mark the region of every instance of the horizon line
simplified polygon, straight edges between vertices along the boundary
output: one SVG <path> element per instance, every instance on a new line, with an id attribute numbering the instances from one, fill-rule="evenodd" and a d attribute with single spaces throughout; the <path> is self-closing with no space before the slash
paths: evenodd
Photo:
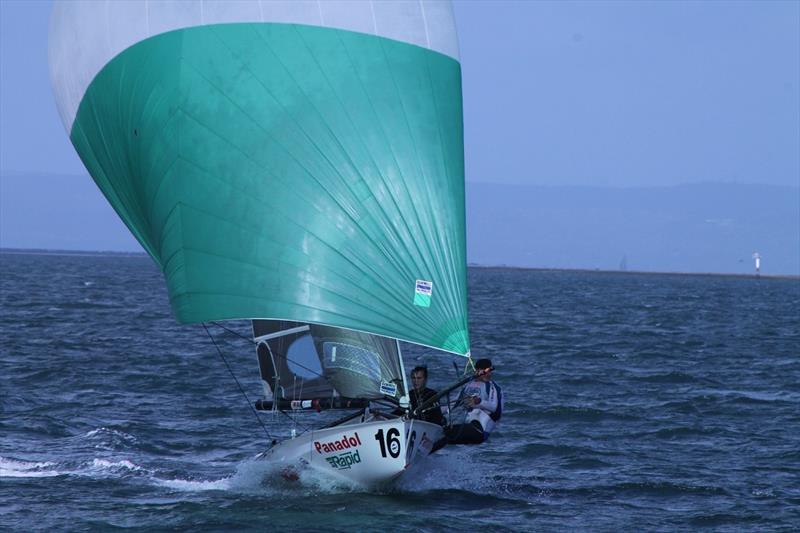
<path id="1" fill-rule="evenodd" d="M 800 274 L 766 273 L 736 273 L 714 272 L 651 271 L 647 270 L 616 270 L 596 268 L 558 267 L 536 267 L 501 264 L 493 265 L 468 262 L 466 267 L 475 269 L 492 270 L 550 272 L 597 273 L 597 274 L 624 275 L 628 274 L 641 275 L 705 276 L 747 278 L 759 279 L 763 278 L 776 279 L 800 280 Z M 145 251 L 84 250 L 74 250 L 35 248 L 18 248 L 0 247 L 0 255 L 41 255 L 64 256 L 118 256 L 151 258 Z"/>

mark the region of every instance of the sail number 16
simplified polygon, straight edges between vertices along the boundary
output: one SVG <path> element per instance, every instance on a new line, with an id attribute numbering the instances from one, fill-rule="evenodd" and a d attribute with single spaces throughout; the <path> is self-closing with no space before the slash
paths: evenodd
<path id="1" fill-rule="evenodd" d="M 401 432 L 396 428 L 390 428 L 384 435 L 384 429 L 380 429 L 375 435 L 375 439 L 379 442 L 382 457 L 387 457 L 387 449 L 392 458 L 396 458 L 399 456 L 401 447 L 399 437 Z"/>

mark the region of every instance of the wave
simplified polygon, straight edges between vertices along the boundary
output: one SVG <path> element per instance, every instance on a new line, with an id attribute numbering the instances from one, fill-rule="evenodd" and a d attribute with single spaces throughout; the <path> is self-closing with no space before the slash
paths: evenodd
<path id="1" fill-rule="evenodd" d="M 198 481 L 179 479 L 164 479 L 154 478 L 153 480 L 156 485 L 180 491 L 191 492 L 197 492 L 213 490 L 227 490 L 231 487 L 229 478 L 225 478 L 218 480 Z"/>
<path id="2" fill-rule="evenodd" d="M 586 495 L 632 493 L 641 495 L 660 496 L 703 495 L 716 495 L 729 496 L 730 494 L 727 490 L 721 487 L 705 485 L 680 483 L 665 481 L 629 481 L 606 485 L 569 489 L 563 492 Z"/>
<path id="3" fill-rule="evenodd" d="M 649 383 L 714 383 L 709 380 L 693 376 L 682 372 L 674 371 L 663 373 L 659 373 L 641 376 L 635 376 L 631 378 L 634 381 Z"/>
<path id="4" fill-rule="evenodd" d="M 783 391 L 774 392 L 752 391 L 719 391 L 728 401 L 735 403 L 751 404 L 788 403 L 793 404 L 800 403 L 800 394 Z"/>
<path id="5" fill-rule="evenodd" d="M 691 526 L 707 527 L 720 526 L 728 524 L 734 524 L 740 527 L 743 522 L 758 522 L 765 518 L 756 514 L 744 514 L 716 513 L 714 514 L 704 514 L 691 517 L 688 522 Z"/>
<path id="6" fill-rule="evenodd" d="M 181 492 L 227 491 L 239 493 L 264 495 L 279 494 L 283 496 L 306 496 L 314 494 L 333 494 L 359 492 L 364 491 L 363 487 L 345 479 L 339 479 L 300 464 L 288 464 L 281 462 L 273 462 L 258 458 L 251 458 L 240 462 L 232 475 L 216 479 L 188 479 L 180 477 L 166 477 L 158 475 L 152 477 L 151 482 L 158 486 Z"/>
<path id="7" fill-rule="evenodd" d="M 84 434 L 83 437 L 95 443 L 94 445 L 95 449 L 114 450 L 135 446 L 139 440 L 133 435 L 117 430 L 105 427 L 100 427 Z"/>
<path id="8" fill-rule="evenodd" d="M 181 492 L 230 491 L 244 493 L 270 494 L 277 491 L 274 487 L 293 488 L 303 487 L 308 489 L 320 484 L 315 482 L 313 471 L 305 471 L 297 470 L 300 474 L 297 483 L 290 483 L 282 477 L 287 465 L 272 463 L 268 461 L 251 458 L 240 462 L 236 467 L 235 472 L 231 475 L 215 479 L 197 479 L 178 477 L 167 477 L 162 474 L 152 476 L 150 480 L 154 485 Z"/>
<path id="9" fill-rule="evenodd" d="M 402 491 L 417 492 L 435 490 L 458 489 L 469 491 L 471 489 L 477 490 L 479 484 L 471 485 L 474 479 L 480 479 L 482 485 L 487 479 L 483 474 L 491 472 L 490 466 L 484 462 L 475 462 L 472 454 L 465 450 L 445 448 L 441 451 L 416 463 L 409 474 L 399 479 L 394 488 Z"/>
<path id="10" fill-rule="evenodd" d="M 120 303 L 113 301 L 92 301 L 88 299 L 85 299 L 81 301 L 73 301 L 60 304 L 62 305 L 57 309 L 60 311 L 83 310 L 93 310 L 114 309 L 118 309 L 123 307 Z"/>
<path id="11" fill-rule="evenodd" d="M 652 437 L 659 439 L 672 440 L 687 437 L 711 435 L 719 436 L 723 434 L 729 434 L 727 430 L 720 428 L 714 428 L 694 426 L 676 426 L 674 427 L 661 428 L 653 431 L 647 431 L 630 434 L 630 437 L 635 439 Z"/>
<path id="12" fill-rule="evenodd" d="M 694 396 L 680 400 L 667 401 L 656 407 L 669 409 L 682 413 L 699 413 L 705 409 L 727 407 L 739 405 L 748 405 L 759 406 L 781 404 L 795 405 L 800 404 L 800 394 L 784 391 L 773 392 L 705 389 L 696 391 Z"/>
<path id="13" fill-rule="evenodd" d="M 29 461 L 0 457 L 0 477 L 43 477 L 72 476 L 98 478 L 117 477 L 140 472 L 145 475 L 150 475 L 151 471 L 124 459 L 115 461 L 101 458 L 95 458 L 89 461 L 84 461 L 76 464 L 68 462 L 56 463 L 49 461 Z"/>
<path id="14" fill-rule="evenodd" d="M 596 386 L 611 387 L 619 385 L 613 381 L 598 379 L 596 377 L 586 376 L 579 376 L 575 377 L 561 379 L 561 383 L 569 385 L 590 386 Z"/>
<path id="15" fill-rule="evenodd" d="M 573 406 L 558 405 L 542 410 L 520 410 L 517 418 L 537 419 L 567 421 L 577 421 L 590 422 L 604 420 L 639 420 L 638 416 L 589 407 L 581 407 Z"/>
<path id="16" fill-rule="evenodd" d="M 97 471 L 128 472 L 145 471 L 145 469 L 127 460 L 115 461 L 110 461 L 103 459 L 94 459 L 91 463 L 91 468 Z"/>
<path id="17" fill-rule="evenodd" d="M 475 495 L 480 495 L 482 505 L 517 506 L 529 501 L 531 497 L 549 497 L 563 495 L 617 495 L 624 493 L 649 496 L 701 495 L 729 495 L 722 487 L 665 482 L 630 482 L 566 489 L 532 486 L 530 477 L 525 474 L 499 476 L 493 465 L 486 461 L 474 461 L 470 453 L 457 450 L 451 453 L 436 454 L 417 465 L 418 470 L 402 478 L 394 485 L 376 492 L 428 505 L 435 501 L 447 502 L 468 501 Z M 95 479 L 130 479 L 169 491 L 194 493 L 214 491 L 230 492 L 263 496 L 279 495 L 284 498 L 299 498 L 325 495 L 375 493 L 311 469 L 299 470 L 297 480 L 289 481 L 282 476 L 285 466 L 254 459 L 248 459 L 238 464 L 234 475 L 207 479 L 178 475 L 173 475 L 137 464 L 127 459 L 98 457 L 78 464 L 30 461 L 0 457 L 0 478 L 28 478 L 66 476 L 85 477 Z"/>
<path id="18" fill-rule="evenodd" d="M 588 448 L 565 445 L 553 445 L 537 443 L 529 443 L 517 448 L 513 453 L 515 455 L 522 455 L 536 457 L 547 455 L 564 456 L 568 456 L 597 453 Z"/>
<path id="19" fill-rule="evenodd" d="M 172 490 L 183 492 L 226 491 L 263 495 L 280 494 L 285 497 L 291 496 L 328 495 L 370 492 L 411 495 L 433 491 L 440 492 L 458 491 L 463 494 L 494 494 L 496 498 L 503 499 L 504 495 L 515 499 L 506 481 L 495 476 L 492 467 L 485 462 L 474 462 L 470 453 L 460 450 L 452 451 L 446 450 L 416 463 L 409 472 L 393 484 L 379 490 L 367 490 L 362 486 L 345 479 L 339 479 L 309 467 L 269 461 L 257 458 L 247 459 L 239 463 L 233 475 L 215 479 L 204 479 L 177 477 L 167 477 L 162 474 L 151 475 L 149 479 L 152 484 Z M 291 471 L 292 476 L 286 476 L 288 467 Z"/>
<path id="20" fill-rule="evenodd" d="M 613 464 L 593 458 L 579 457 L 569 458 L 565 466 L 574 470 L 582 470 L 601 469 L 611 467 Z"/>
<path id="21" fill-rule="evenodd" d="M 17 477 L 21 478 L 30 477 L 51 477 L 61 475 L 61 473 L 50 469 L 56 464 L 51 462 L 34 462 L 10 459 L 6 458 L 0 456 L 0 477 Z"/>

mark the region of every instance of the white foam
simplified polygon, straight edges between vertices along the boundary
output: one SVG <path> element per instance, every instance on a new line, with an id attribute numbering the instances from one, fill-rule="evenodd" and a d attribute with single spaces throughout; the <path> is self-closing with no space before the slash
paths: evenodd
<path id="1" fill-rule="evenodd" d="M 84 436 L 89 438 L 98 437 L 98 436 L 103 437 L 107 436 L 116 437 L 128 441 L 137 441 L 136 437 L 132 435 L 119 430 L 111 429 L 105 427 L 101 427 L 94 430 L 87 432 Z"/>
<path id="2" fill-rule="evenodd" d="M 153 481 L 158 485 L 182 491 L 230 490 L 240 492 L 259 492 L 270 491 L 271 485 L 270 480 L 281 480 L 275 465 L 266 461 L 250 459 L 237 465 L 235 473 L 231 476 L 213 480 L 162 479 L 154 477 Z"/>
<path id="3" fill-rule="evenodd" d="M 359 491 L 363 488 L 347 480 L 334 478 L 329 475 L 304 466 L 300 464 L 288 464 L 284 462 L 274 462 L 256 458 L 246 460 L 238 464 L 233 475 L 219 479 L 199 480 L 150 478 L 157 485 L 175 490 L 191 492 L 215 490 L 262 494 L 296 494 L 337 493 Z M 292 479 L 287 478 L 287 469 L 297 476 Z"/>
<path id="4" fill-rule="evenodd" d="M 117 471 L 121 470 L 138 471 L 143 471 L 142 467 L 136 465 L 127 460 L 123 460 L 114 462 L 103 459 L 94 459 L 91 464 L 92 468 L 103 470 L 112 470 Z"/>
<path id="5" fill-rule="evenodd" d="M 260 494 L 293 493 L 301 495 L 316 494 L 332 494 L 364 491 L 363 487 L 345 479 L 340 479 L 301 464 L 288 465 L 284 462 L 273 462 L 262 459 L 248 459 L 238 464 L 233 475 L 215 479 L 165 479 L 157 476 L 156 472 L 125 459 L 95 457 L 76 466 L 62 463 L 24 461 L 0 457 L 0 477 L 51 477 L 65 475 L 98 478 L 118 477 L 130 475 L 143 476 L 155 485 L 179 491 L 191 492 L 212 491 L 229 491 Z M 445 450 L 418 463 L 390 489 L 411 492 L 455 488 L 480 491 L 485 489 L 488 468 L 473 460 L 472 454 L 462 450 Z M 110 430 L 100 428 L 85 435 L 91 437 Z M 287 468 L 294 474 L 293 479 L 286 478 Z"/>
<path id="6" fill-rule="evenodd" d="M 51 477 L 61 475 L 61 472 L 49 469 L 56 465 L 51 462 L 35 462 L 21 461 L 0 457 L 0 477 Z"/>
<path id="7" fill-rule="evenodd" d="M 265 485 L 264 481 L 268 479 L 276 472 L 276 466 L 266 461 L 260 460 L 248 459 L 238 464 L 234 475 L 229 478 L 229 487 L 236 490 L 245 492 L 262 489 Z"/>
<path id="8" fill-rule="evenodd" d="M 423 459 L 411 467 L 411 470 L 398 480 L 395 487 L 401 491 L 416 492 L 432 490 L 450 489 L 454 488 L 482 492 L 487 489 L 487 482 L 491 477 L 491 468 L 480 460 L 481 455 L 474 448 L 461 446 L 447 448 Z"/>
<path id="9" fill-rule="evenodd" d="M 282 493 L 289 491 L 298 491 L 302 494 L 311 494 L 322 493 L 327 494 L 363 491 L 363 486 L 351 480 L 337 477 L 310 467 L 307 463 L 277 460 L 271 460 L 263 458 L 255 458 L 240 463 L 232 480 L 232 487 L 238 490 L 247 490 L 258 489 L 262 491 L 278 491 Z"/>
<path id="10" fill-rule="evenodd" d="M 147 470 L 127 460 L 111 460 L 100 458 L 95 458 L 90 461 L 83 462 L 78 465 L 66 463 L 40 462 L 33 462 L 21 461 L 0 457 L 0 477 L 50 477 L 62 475 L 70 475 L 86 477 L 106 477 L 126 474 L 132 472 L 148 472 Z"/>
<path id="11" fill-rule="evenodd" d="M 242 492 L 272 493 L 304 495 L 364 492 L 363 486 L 351 480 L 336 477 L 303 464 L 255 458 L 243 461 L 237 467 L 233 476 L 218 481 L 188 482 L 177 480 L 171 482 L 173 487 L 185 490 L 206 490 L 215 489 Z M 474 450 L 447 449 L 417 463 L 392 486 L 387 487 L 388 492 L 398 491 L 418 492 L 430 490 L 458 488 L 479 492 L 486 489 L 487 478 L 491 477 L 491 466 L 474 461 Z M 289 471 L 293 474 L 292 479 L 286 476 Z"/>
<path id="12" fill-rule="evenodd" d="M 312 468 L 306 467 L 298 472 L 299 489 L 308 492 L 330 494 L 354 492 L 364 492 L 364 487 L 354 481 L 343 478 L 336 478 L 329 474 Z"/>
<path id="13" fill-rule="evenodd" d="M 104 427 L 100 427 L 83 434 L 86 439 L 97 441 L 94 447 L 98 449 L 112 450 L 116 447 L 122 447 L 136 444 L 139 440 L 134 436 L 121 431 Z"/>
<path id="14" fill-rule="evenodd" d="M 197 481 L 177 479 L 164 480 L 166 479 L 153 478 L 154 482 L 158 485 L 177 490 L 190 492 L 216 490 L 226 490 L 230 488 L 229 478 L 224 478 L 219 480 Z"/>

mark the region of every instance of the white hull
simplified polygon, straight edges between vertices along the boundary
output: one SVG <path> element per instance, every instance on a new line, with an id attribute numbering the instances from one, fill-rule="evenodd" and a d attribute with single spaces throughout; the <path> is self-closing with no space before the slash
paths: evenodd
<path id="1" fill-rule="evenodd" d="M 443 429 L 438 425 L 418 420 L 405 420 L 398 418 L 352 422 L 329 428 L 310 431 L 295 438 L 278 443 L 259 457 L 279 465 L 286 464 L 285 477 L 292 477 L 293 468 L 311 468 L 327 475 L 369 488 L 388 484 L 407 472 L 410 466 L 429 455 L 433 444 L 443 436 Z"/>

